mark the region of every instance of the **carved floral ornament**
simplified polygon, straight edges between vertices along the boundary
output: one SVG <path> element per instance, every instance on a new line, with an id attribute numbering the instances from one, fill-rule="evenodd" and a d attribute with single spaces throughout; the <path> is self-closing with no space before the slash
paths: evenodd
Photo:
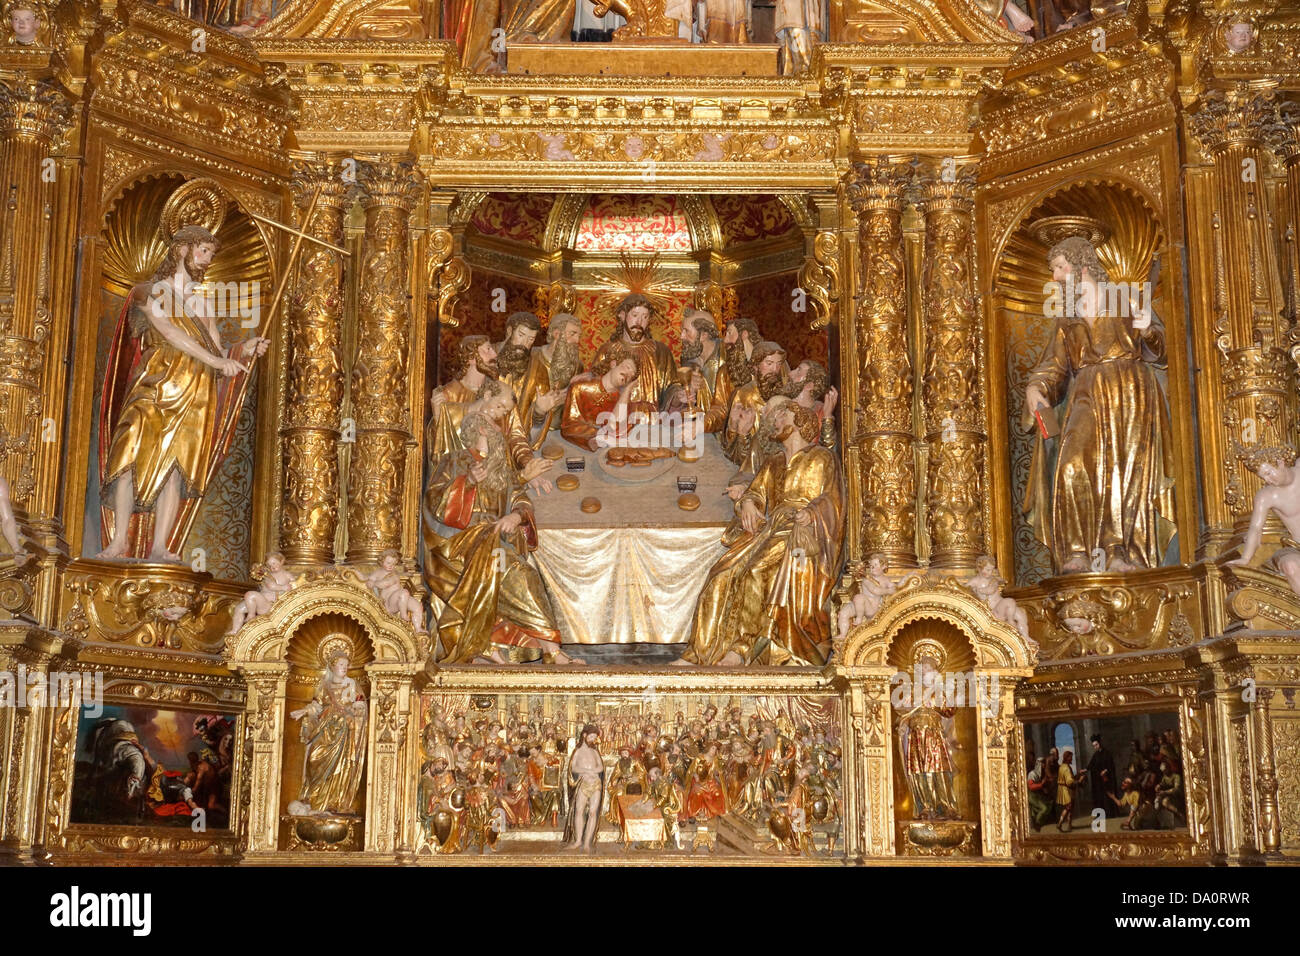
<path id="1" fill-rule="evenodd" d="M 986 604 L 976 598 L 956 579 L 950 577 L 937 582 L 918 574 L 909 578 L 896 592 L 885 599 L 882 608 L 871 620 L 853 627 L 846 636 L 836 657 L 842 667 L 893 667 L 886 662 L 889 648 L 904 626 L 919 619 L 941 620 L 952 625 L 962 632 L 973 648 L 978 667 L 1018 670 L 1027 676 L 1037 662 L 1037 654 L 1014 627 L 994 617 Z"/>
<path id="2" fill-rule="evenodd" d="M 340 572 L 322 572 L 315 580 L 309 579 L 275 602 L 270 612 L 253 620 L 227 641 L 223 656 L 234 667 L 244 664 L 284 663 L 290 638 L 309 620 L 323 614 L 338 614 L 353 620 L 363 628 L 374 649 L 374 660 L 378 665 L 404 664 L 404 669 L 417 670 L 423 666 L 428 653 L 407 623 L 388 613 L 381 602 L 361 585 Z"/>

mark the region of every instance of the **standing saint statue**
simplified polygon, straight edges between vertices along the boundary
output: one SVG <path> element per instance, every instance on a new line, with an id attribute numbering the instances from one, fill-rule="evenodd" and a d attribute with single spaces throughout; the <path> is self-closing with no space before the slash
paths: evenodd
<path id="1" fill-rule="evenodd" d="M 147 555 L 148 560 L 178 562 L 182 559 L 168 547 L 184 498 L 203 498 L 215 458 L 222 454 L 220 402 L 231 393 L 219 380 L 247 373 L 246 360 L 265 353 L 270 340 L 254 336 L 226 351 L 223 347 L 214 315 L 199 286 L 220 245 L 213 234 L 201 225 L 186 225 L 175 231 L 166 256 L 152 278 L 132 289 L 126 307 L 132 334 L 139 339 L 140 354 L 115 421 L 100 424 L 112 434 L 102 461 L 103 497 L 112 507 L 112 533 L 107 546 L 97 557 L 121 560 L 132 550 L 131 519 L 136 511 L 153 513 L 152 545 Z"/>
<path id="2" fill-rule="evenodd" d="M 1168 408 L 1153 364 L 1165 360 L 1163 323 L 1147 309 L 1116 307 L 1108 275 L 1089 239 L 1075 236 L 1054 244 L 1047 258 L 1054 280 L 1064 292 L 1064 315 L 1058 318 L 1053 337 L 1027 384 L 1025 425 L 1038 433 L 1023 508 L 1037 537 L 1049 547 L 1056 572 L 1125 571 L 1160 566 L 1173 532 L 1173 461 Z M 1048 444 L 1057 428 L 1054 407 L 1065 400 L 1054 470 L 1049 465 Z"/>
<path id="3" fill-rule="evenodd" d="M 287 808 L 293 816 L 340 814 L 351 814 L 363 773 L 367 743 L 367 704 L 354 679 L 348 675 L 351 645 L 343 635 L 330 635 L 322 643 L 322 657 L 326 663 L 324 675 L 318 683 L 312 701 L 304 707 L 290 712 L 290 719 L 302 719 L 301 738 L 306 745 L 299 797 Z"/>
<path id="4" fill-rule="evenodd" d="M 777 0 L 775 7 L 774 27 L 776 37 L 782 48 L 782 72 L 787 75 L 803 73 L 810 69 L 813 44 L 826 42 L 828 26 L 828 13 L 825 0 Z"/>
<path id="5" fill-rule="evenodd" d="M 900 737 L 900 755 L 913 802 L 914 819 L 925 820 L 957 819 L 960 815 L 953 785 L 955 773 L 944 724 L 956 711 L 944 705 L 941 677 L 945 656 L 940 646 L 930 641 L 919 642 L 913 654 L 911 693 L 903 700 L 894 724 Z"/>

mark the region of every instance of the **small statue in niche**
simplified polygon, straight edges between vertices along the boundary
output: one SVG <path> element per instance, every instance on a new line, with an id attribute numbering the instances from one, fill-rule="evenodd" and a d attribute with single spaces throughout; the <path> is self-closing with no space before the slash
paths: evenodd
<path id="1" fill-rule="evenodd" d="M 879 612 L 885 598 L 897 590 L 898 585 L 887 573 L 887 561 L 883 554 L 875 553 L 868 557 L 866 568 L 860 579 L 858 591 L 840 609 L 838 623 L 838 637 L 842 641 L 853 626 L 869 621 Z"/>
<path id="2" fill-rule="evenodd" d="M 967 587 L 979 598 L 985 602 L 997 619 L 1015 627 L 1022 637 L 1029 638 L 1027 613 L 1013 599 L 1002 594 L 1002 589 L 1006 582 L 999 573 L 995 560 L 990 556 L 985 555 L 977 562 L 977 573 L 967 581 Z"/>
<path id="3" fill-rule="evenodd" d="M 425 633 L 423 605 L 421 601 L 414 596 L 404 587 L 398 570 L 400 563 L 399 552 L 389 549 L 382 554 L 379 566 L 366 579 L 366 584 L 375 595 L 382 601 L 389 613 L 409 622 L 417 633 Z"/>
<path id="4" fill-rule="evenodd" d="M 1241 556 L 1228 564 L 1239 566 L 1248 565 L 1259 549 L 1264 525 L 1270 512 L 1275 512 L 1287 530 L 1288 536 L 1284 541 L 1284 547 L 1274 553 L 1267 563 L 1273 569 L 1285 576 L 1294 592 L 1300 596 L 1300 532 L 1300 459 L 1290 463 L 1291 454 L 1283 449 L 1256 451 L 1254 470 L 1266 484 L 1255 495 L 1252 515 Z"/>
<path id="5" fill-rule="evenodd" d="M 278 598 L 292 589 L 295 583 L 294 576 L 284 568 L 284 556 L 278 552 L 268 554 L 263 565 L 253 571 L 254 578 L 261 582 L 259 590 L 246 592 L 243 598 L 235 607 L 232 617 L 232 625 L 227 633 L 234 634 L 248 621 L 267 613 Z"/>
<path id="6" fill-rule="evenodd" d="M 351 657 L 351 644 L 345 636 L 339 634 L 326 637 L 321 646 L 325 668 L 311 702 L 289 713 L 291 719 L 302 720 L 301 739 L 306 745 L 299 798 L 289 804 L 288 811 L 293 816 L 350 814 L 362 779 L 367 741 L 367 704 L 354 679 L 348 675 Z"/>
<path id="7" fill-rule="evenodd" d="M 912 686 L 895 704 L 896 711 L 895 726 L 900 738 L 900 756 L 913 803 L 913 819 L 922 820 L 958 819 L 960 815 L 954 787 L 955 769 L 948 740 L 950 722 L 955 713 L 944 693 L 942 676 L 945 668 L 946 655 L 941 646 L 925 639 L 917 644 L 912 661 Z M 926 706 L 930 700 L 936 700 L 939 706 Z"/>

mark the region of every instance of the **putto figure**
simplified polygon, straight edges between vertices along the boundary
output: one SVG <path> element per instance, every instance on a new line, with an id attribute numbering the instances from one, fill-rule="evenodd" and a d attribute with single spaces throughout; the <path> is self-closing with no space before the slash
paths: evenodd
<path id="1" fill-rule="evenodd" d="M 151 280 L 132 289 L 127 305 L 131 331 L 140 339 L 141 353 L 116 422 L 101 425 L 113 429 L 103 467 L 103 498 L 111 504 L 113 524 L 111 539 L 99 559 L 122 559 L 131 551 L 131 519 L 134 511 L 153 512 L 153 537 L 147 560 L 177 562 L 183 559 L 167 547 L 184 498 L 201 498 L 205 495 L 214 458 L 221 454 L 219 406 L 223 393 L 220 378 L 247 373 L 247 358 L 264 354 L 270 343 L 265 338 L 251 337 L 228 351 L 223 348 L 215 318 L 209 311 L 204 297 L 196 288 L 220 247 L 217 239 L 204 227 L 189 224 L 175 231 L 166 256 Z"/>
<path id="2" fill-rule="evenodd" d="M 853 626 L 870 621 L 879 612 L 885 598 L 897 591 L 897 583 L 887 574 L 887 561 L 884 555 L 877 553 L 868 557 L 867 566 L 859 581 L 859 591 L 840 609 L 838 621 L 838 637 L 842 640 Z"/>
<path id="3" fill-rule="evenodd" d="M 236 604 L 232 617 L 232 623 L 228 633 L 234 635 L 246 622 L 269 612 L 273 604 L 284 594 L 291 590 L 295 582 L 294 576 L 284 568 L 284 556 L 278 552 L 268 554 L 262 567 L 255 572 L 255 576 L 260 574 L 260 589 L 246 592 L 241 601 Z"/>
<path id="4" fill-rule="evenodd" d="M 1002 577 L 993 558 L 986 555 L 980 559 L 977 565 L 977 573 L 967 581 L 967 586 L 975 595 L 986 603 L 996 618 L 1015 627 L 1023 638 L 1029 639 L 1028 618 L 1026 612 L 1011 598 L 1003 595 L 1002 590 L 1006 582 Z"/>
<path id="5" fill-rule="evenodd" d="M 1251 520 L 1240 557 L 1228 564 L 1246 567 L 1255 556 L 1261 543 L 1264 525 L 1270 513 L 1276 513 L 1286 529 L 1291 542 L 1270 557 L 1268 564 L 1285 577 L 1296 594 L 1300 596 L 1300 550 L 1295 545 L 1300 539 L 1300 459 L 1288 464 L 1289 454 L 1285 457 L 1282 448 L 1256 455 L 1259 464 L 1254 468 L 1265 484 L 1255 495 Z"/>
<path id="6" fill-rule="evenodd" d="M 1038 432 L 1023 508 L 1037 537 L 1048 546 L 1056 572 L 1127 571 L 1160 566 L 1173 532 L 1173 464 L 1169 413 L 1153 364 L 1165 360 L 1165 337 L 1161 321 L 1149 311 L 1114 307 L 1114 295 L 1102 295 L 1109 278 L 1089 240 L 1073 236 L 1054 245 L 1047 257 L 1054 280 L 1064 293 L 1064 309 L 1042 358 L 1028 379 L 1025 426 Z M 1046 442 L 1051 440 L 1054 407 L 1065 400 L 1055 467 L 1049 468 Z M 1113 312 L 1133 311 L 1128 318 Z"/>
<path id="7" fill-rule="evenodd" d="M 411 594 L 403 584 L 398 570 L 401 558 L 398 552 L 390 549 L 382 554 L 379 566 L 366 578 L 366 584 L 384 604 L 389 613 L 409 622 L 417 633 L 425 633 L 423 606 L 421 601 Z"/>

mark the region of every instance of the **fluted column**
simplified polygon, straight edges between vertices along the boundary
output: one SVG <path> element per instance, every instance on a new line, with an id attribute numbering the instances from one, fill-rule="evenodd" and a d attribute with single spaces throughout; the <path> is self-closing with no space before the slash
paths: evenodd
<path id="1" fill-rule="evenodd" d="M 1294 362 L 1300 368 L 1300 103 L 1288 101 L 1282 104 L 1271 132 L 1272 143 L 1284 165 L 1287 183 L 1286 191 L 1287 203 L 1284 209 L 1280 210 L 1285 247 L 1285 258 L 1283 266 L 1283 283 L 1286 300 L 1289 351 Z"/>
<path id="2" fill-rule="evenodd" d="M 288 376 L 284 419 L 282 429 L 284 476 L 279 546 L 290 563 L 327 563 L 333 561 L 339 496 L 338 451 L 343 385 L 341 338 L 343 261 L 340 252 L 307 241 L 302 245 L 288 300 Z M 309 162 L 296 169 L 293 186 L 297 204 L 304 212 L 320 190 L 315 210 L 301 228 L 310 235 L 337 246 L 342 245 L 344 212 L 349 202 L 349 187 L 335 163 Z"/>
<path id="3" fill-rule="evenodd" d="M 905 263 L 901 223 L 906 175 L 904 167 L 883 161 L 857 166 L 849 192 L 860 223 L 861 296 L 856 316 L 859 357 L 859 427 L 856 439 L 860 449 L 861 487 L 863 517 L 862 540 L 863 554 L 883 553 L 892 567 L 916 566 L 915 533 L 916 478 L 913 445 L 913 374 L 907 330 Z"/>
<path id="4" fill-rule="evenodd" d="M 347 560 L 375 560 L 388 548 L 401 552 L 404 475 L 407 443 L 411 439 L 408 403 L 410 364 L 407 254 L 409 218 L 415 196 L 409 163 L 378 162 L 362 166 L 360 178 L 364 191 L 365 226 L 361 264 L 356 357 L 352 368 L 351 395 L 356 434 L 348 481 Z"/>
<path id="5" fill-rule="evenodd" d="M 69 105 L 62 93 L 49 84 L 21 80 L 9 85 L 0 83 L 0 472 L 9 482 L 14 503 L 25 509 L 35 489 L 35 463 L 45 430 L 42 421 L 42 382 L 46 345 L 51 333 L 50 291 L 51 269 L 51 234 L 56 167 L 50 151 L 55 140 L 69 123 Z"/>
<path id="6" fill-rule="evenodd" d="M 919 183 L 918 197 L 925 220 L 923 302 L 927 359 L 923 382 L 925 440 L 928 447 L 927 484 L 927 523 L 931 547 L 931 567 L 973 570 L 984 547 L 982 493 L 985 435 L 977 352 L 978 328 L 972 282 L 973 179 L 965 177 L 952 181 L 927 176 Z"/>
<path id="7" fill-rule="evenodd" d="M 1248 525 L 1253 499 L 1262 481 L 1247 467 L 1253 446 L 1278 447 L 1293 441 L 1288 387 L 1289 373 L 1275 249 L 1269 234 L 1268 197 L 1263 185 L 1268 162 L 1264 136 L 1274 114 L 1271 94 L 1240 85 L 1208 91 L 1190 124 L 1213 165 L 1216 342 L 1220 355 L 1223 409 L 1220 421 L 1227 479 L 1225 502 L 1205 502 L 1210 534 L 1239 540 Z"/>

